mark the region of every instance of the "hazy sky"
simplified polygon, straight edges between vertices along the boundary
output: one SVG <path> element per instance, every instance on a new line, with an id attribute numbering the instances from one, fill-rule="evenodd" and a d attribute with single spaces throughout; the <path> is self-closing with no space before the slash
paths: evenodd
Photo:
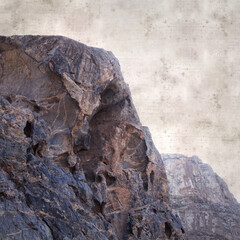
<path id="1" fill-rule="evenodd" d="M 120 62 L 125 81 L 129 83 L 132 93 L 133 99 L 143 124 L 149 126 L 154 141 L 159 151 L 165 153 L 181 153 L 188 156 L 197 155 L 205 162 L 210 164 L 213 168 L 228 184 L 235 196 L 240 201 L 240 166 L 239 162 L 240 152 L 240 113 L 239 109 L 240 97 L 240 0 L 106 0 L 0 0 L 0 35 L 29 34 L 63 35 L 93 46 L 100 47 L 113 52 Z"/>

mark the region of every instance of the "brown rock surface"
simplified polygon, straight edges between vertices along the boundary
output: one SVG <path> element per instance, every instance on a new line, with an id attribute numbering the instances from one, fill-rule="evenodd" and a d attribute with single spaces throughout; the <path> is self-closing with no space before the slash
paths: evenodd
<path id="1" fill-rule="evenodd" d="M 162 158 L 166 169 L 169 186 L 170 198 L 174 212 L 178 214 L 185 230 L 186 239 L 193 240 L 236 240 L 240 239 L 240 204 L 235 200 L 234 196 L 230 193 L 226 184 L 218 175 L 214 173 L 212 169 L 209 165 L 205 164 L 196 156 L 191 157 L 187 157 L 177 154 L 162 154 Z"/>
<path id="2" fill-rule="evenodd" d="M 178 219 L 170 211 L 165 170 L 160 156 L 154 146 L 147 128 L 142 127 L 132 102 L 128 86 L 123 80 L 118 62 L 111 52 L 89 47 L 67 38 L 52 36 L 15 36 L 11 37 L 0 37 L 0 142 L 0 239 L 73 239 L 78 240 L 95 239 L 147 239 L 182 239 L 182 230 Z"/>

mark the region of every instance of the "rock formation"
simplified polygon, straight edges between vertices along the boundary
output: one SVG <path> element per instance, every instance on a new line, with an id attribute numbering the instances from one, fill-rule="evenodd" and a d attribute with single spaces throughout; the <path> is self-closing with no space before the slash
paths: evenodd
<path id="1" fill-rule="evenodd" d="M 0 239 L 39 239 L 43 240 L 60 239 L 68 240 L 141 239 L 145 240 L 158 239 L 183 239 L 182 234 L 183 230 L 178 218 L 171 212 L 165 171 L 163 163 L 153 144 L 148 130 L 141 125 L 131 99 L 129 88 L 123 80 L 118 62 L 111 52 L 89 47 L 67 38 L 54 36 L 14 36 L 12 37 L 0 37 L 0 151 Z"/>
<path id="2" fill-rule="evenodd" d="M 179 216 L 186 234 L 186 239 L 191 240 L 236 240 L 240 239 L 240 204 L 235 200 L 234 196 L 230 193 L 226 184 L 218 175 L 214 173 L 210 166 L 202 163 L 200 159 L 196 157 L 186 157 L 182 155 L 174 154 L 170 155 L 162 154 L 162 158 L 166 169 L 170 192 L 170 200 L 172 204 L 172 207 Z"/>

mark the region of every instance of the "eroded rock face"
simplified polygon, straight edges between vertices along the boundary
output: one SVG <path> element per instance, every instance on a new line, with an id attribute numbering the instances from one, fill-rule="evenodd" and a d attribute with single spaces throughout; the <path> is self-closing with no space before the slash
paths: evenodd
<path id="1" fill-rule="evenodd" d="M 170 210 L 165 170 L 161 159 L 153 144 L 147 128 L 142 127 L 132 102 L 128 86 L 123 80 L 118 62 L 111 52 L 89 47 L 67 38 L 52 36 L 16 36 L 12 37 L 0 37 L 0 114 L 1 118 L 0 127 L 0 239 L 93 239 L 159 239 L 182 239 L 182 229 L 179 220 Z"/>
<path id="2" fill-rule="evenodd" d="M 210 166 L 202 163 L 200 159 L 196 157 L 186 157 L 182 155 L 174 154 L 169 155 L 165 154 L 162 154 L 162 158 L 166 169 L 170 192 L 170 199 L 175 213 L 177 213 L 180 218 L 184 228 L 186 236 L 186 239 L 193 240 L 235 240 L 240 239 L 240 204 L 235 200 L 234 196 L 230 193 L 226 184 L 217 174 L 215 174 Z"/>

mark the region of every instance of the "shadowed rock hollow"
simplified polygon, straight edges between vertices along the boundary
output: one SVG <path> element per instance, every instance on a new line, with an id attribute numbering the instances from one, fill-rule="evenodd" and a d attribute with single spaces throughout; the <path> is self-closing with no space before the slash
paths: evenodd
<path id="1" fill-rule="evenodd" d="M 0 239 L 74 239 L 78 240 L 95 239 L 142 239 L 146 240 L 157 239 L 182 239 L 183 230 L 177 217 L 171 213 L 165 170 L 160 156 L 154 146 L 147 128 L 141 125 L 131 99 L 129 88 L 123 80 L 118 62 L 111 52 L 89 47 L 67 38 L 52 36 L 15 36 L 13 37 L 0 37 L 0 114 L 1 118 L 0 127 Z"/>

